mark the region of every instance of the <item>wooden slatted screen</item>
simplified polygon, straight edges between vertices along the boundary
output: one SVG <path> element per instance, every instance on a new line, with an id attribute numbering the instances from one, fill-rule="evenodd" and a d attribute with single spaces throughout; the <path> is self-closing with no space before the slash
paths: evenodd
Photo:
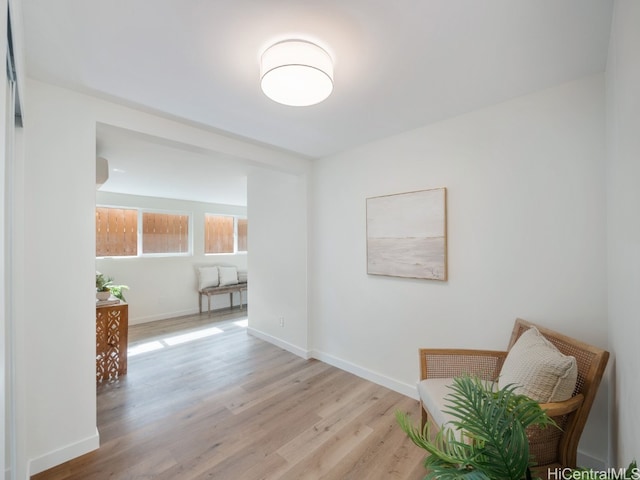
<path id="1" fill-rule="evenodd" d="M 113 256 L 137 256 L 137 228 L 138 212 L 134 209 L 126 209 L 103 207 L 96 207 L 96 257 Z"/>
<path id="2" fill-rule="evenodd" d="M 188 230 L 189 216 L 185 215 L 147 212 L 143 212 L 142 225 L 142 250 L 144 254 L 155 253 L 185 253 L 189 251 L 189 234 Z"/>
<path id="3" fill-rule="evenodd" d="M 237 221 L 238 251 L 246 252 L 248 249 L 248 223 L 247 219 L 238 218 Z"/>
<path id="4" fill-rule="evenodd" d="M 234 253 L 234 217 L 230 216 L 214 215 L 205 215 L 205 253 Z"/>

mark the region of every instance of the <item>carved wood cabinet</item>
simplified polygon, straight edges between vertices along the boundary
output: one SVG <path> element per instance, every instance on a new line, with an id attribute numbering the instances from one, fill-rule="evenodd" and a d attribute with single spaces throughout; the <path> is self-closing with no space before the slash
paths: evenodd
<path id="1" fill-rule="evenodd" d="M 96 306 L 96 378 L 98 384 L 104 381 L 112 381 L 127 373 L 128 318 L 128 304 L 122 302 L 118 304 L 101 306 Z"/>

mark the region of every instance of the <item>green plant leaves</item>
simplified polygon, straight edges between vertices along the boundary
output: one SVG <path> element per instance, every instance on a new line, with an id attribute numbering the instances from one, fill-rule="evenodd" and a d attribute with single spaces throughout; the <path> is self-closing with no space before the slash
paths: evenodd
<path id="1" fill-rule="evenodd" d="M 97 291 L 108 291 L 109 287 L 112 283 L 112 278 L 108 277 L 105 277 L 104 274 L 96 272 L 96 287 Z"/>
<path id="2" fill-rule="evenodd" d="M 110 285 L 108 288 L 113 296 L 123 301 L 126 301 L 125 296 L 124 298 L 123 290 L 128 290 L 129 288 L 128 286 L 124 285 Z"/>
<path id="3" fill-rule="evenodd" d="M 531 425 L 547 426 L 555 424 L 540 407 L 538 403 L 525 396 L 514 393 L 514 386 L 510 385 L 493 392 L 493 385 L 471 377 L 454 378 L 452 393 L 445 397 L 448 408 L 444 411 L 456 419 L 440 430 L 432 442 L 428 423 L 423 431 L 413 427 L 407 415 L 396 411 L 396 417 L 400 426 L 414 443 L 431 454 L 424 460 L 428 472 L 425 479 L 468 479 L 519 480 L 524 479 L 530 464 L 529 447 L 525 429 Z"/>

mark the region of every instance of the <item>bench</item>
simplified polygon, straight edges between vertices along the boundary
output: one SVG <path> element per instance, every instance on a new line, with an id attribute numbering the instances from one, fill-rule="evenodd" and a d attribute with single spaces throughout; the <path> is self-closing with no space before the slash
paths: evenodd
<path id="1" fill-rule="evenodd" d="M 202 299 L 203 295 L 207 296 L 208 307 L 207 311 L 209 315 L 211 312 L 211 295 L 217 295 L 228 293 L 230 298 L 230 307 L 233 308 L 233 293 L 238 292 L 240 295 L 240 309 L 243 309 L 243 292 L 247 292 L 248 283 L 238 283 L 240 284 L 213 287 L 209 287 L 199 290 L 199 310 L 202 314 Z"/>
<path id="2" fill-rule="evenodd" d="M 211 314 L 211 296 L 229 293 L 231 309 L 233 307 L 233 294 L 238 292 L 240 296 L 240 309 L 243 309 L 243 291 L 246 295 L 247 289 L 247 275 L 246 271 L 239 271 L 234 265 L 220 265 L 207 264 L 196 266 L 198 281 L 198 293 L 199 311 L 202 315 L 202 299 L 203 295 L 207 295 L 208 314 Z"/>

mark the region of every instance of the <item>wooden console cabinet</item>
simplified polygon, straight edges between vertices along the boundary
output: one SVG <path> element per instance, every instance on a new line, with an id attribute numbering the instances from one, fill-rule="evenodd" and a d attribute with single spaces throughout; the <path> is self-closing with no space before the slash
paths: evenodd
<path id="1" fill-rule="evenodd" d="M 112 381 L 127 373 L 128 320 L 128 304 L 122 302 L 118 304 L 101 306 L 96 306 L 96 374 L 97 384 L 106 381 Z"/>

